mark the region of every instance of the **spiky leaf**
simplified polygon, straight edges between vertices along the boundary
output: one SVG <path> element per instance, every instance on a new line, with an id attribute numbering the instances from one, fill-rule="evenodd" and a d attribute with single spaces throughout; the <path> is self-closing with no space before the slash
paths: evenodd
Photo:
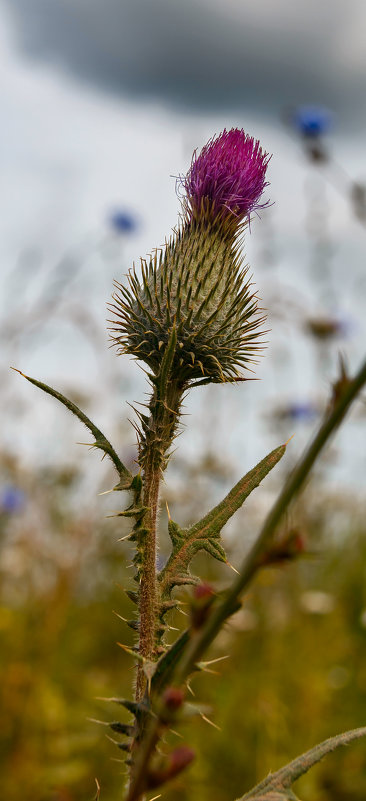
<path id="1" fill-rule="evenodd" d="M 226 561 L 225 552 L 220 542 L 220 536 L 223 527 L 232 516 L 242 505 L 246 499 L 284 455 L 287 445 L 282 445 L 269 454 L 254 468 L 242 478 L 219 504 L 215 507 L 197 523 L 188 529 L 181 529 L 175 521 L 170 520 L 168 528 L 173 547 L 171 555 L 166 565 L 162 570 L 159 576 L 162 600 L 168 598 L 174 586 L 191 583 L 196 580 L 188 572 L 189 565 L 196 553 L 201 550 L 205 550 L 212 556 L 222 562 Z"/>
<path id="2" fill-rule="evenodd" d="M 334 751 L 341 746 L 347 745 L 353 741 L 362 737 L 366 736 L 366 727 L 362 727 L 341 734 L 326 740 L 316 746 L 295 759 L 275 773 L 271 774 L 250 791 L 236 801 L 292 801 L 296 798 L 291 790 L 292 784 L 328 754 Z"/>
<path id="3" fill-rule="evenodd" d="M 115 467 L 120 478 L 119 489 L 130 489 L 133 480 L 133 476 L 120 459 L 111 444 L 98 427 L 71 401 L 59 392 L 44 383 L 30 377 L 26 375 L 19 370 L 15 370 L 28 381 L 48 394 L 55 398 L 78 418 L 89 430 L 95 439 L 94 446 L 102 451 L 109 456 Z"/>

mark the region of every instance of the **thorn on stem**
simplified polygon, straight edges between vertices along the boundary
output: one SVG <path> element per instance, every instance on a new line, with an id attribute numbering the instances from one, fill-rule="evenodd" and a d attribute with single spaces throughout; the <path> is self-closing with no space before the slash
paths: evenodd
<path id="1" fill-rule="evenodd" d="M 235 573 L 239 575 L 239 571 L 228 561 L 226 561 L 227 566 L 229 566 Z"/>
<path id="2" fill-rule="evenodd" d="M 222 731 L 222 729 L 216 724 L 208 718 L 202 713 L 201 714 L 201 718 L 207 723 L 219 731 Z"/>

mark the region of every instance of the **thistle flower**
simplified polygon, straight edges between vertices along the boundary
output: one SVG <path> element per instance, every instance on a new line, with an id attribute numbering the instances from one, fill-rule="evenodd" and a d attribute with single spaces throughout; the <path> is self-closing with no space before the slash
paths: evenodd
<path id="1" fill-rule="evenodd" d="M 194 380 L 220 382 L 242 378 L 240 368 L 249 366 L 259 349 L 258 330 L 264 319 L 259 311 L 257 298 L 247 277 L 247 269 L 243 264 L 238 233 L 242 232 L 252 212 L 261 207 L 260 198 L 266 184 L 265 175 L 269 157 L 256 142 L 242 131 L 233 129 L 211 140 L 193 160 L 185 178 L 181 179 L 184 190 L 182 225 L 160 251 L 156 251 L 148 262 L 141 260 L 142 284 L 134 270 L 130 272 L 128 289 L 117 283 L 112 310 L 114 314 L 112 338 L 121 353 L 129 353 L 142 360 L 158 375 L 174 328 L 176 332 L 176 343 L 170 376 L 184 388 Z"/>
<path id="2" fill-rule="evenodd" d="M 203 148 L 199 155 L 194 154 L 190 169 L 182 181 L 189 213 L 198 218 L 205 206 L 214 217 L 220 214 L 224 216 L 234 215 L 238 221 L 247 218 L 254 211 L 269 204 L 259 202 L 264 189 L 269 184 L 265 180 L 266 170 L 270 156 L 261 149 L 259 141 L 245 134 L 243 130 L 233 129 L 229 131 L 224 130 L 218 137 L 213 137 Z"/>

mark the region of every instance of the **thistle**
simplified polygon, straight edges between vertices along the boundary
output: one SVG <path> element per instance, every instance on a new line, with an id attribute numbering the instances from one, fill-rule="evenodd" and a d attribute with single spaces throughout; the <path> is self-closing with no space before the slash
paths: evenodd
<path id="1" fill-rule="evenodd" d="M 131 776 L 126 801 L 139 801 L 144 795 L 179 774 L 194 759 L 192 749 L 184 745 L 165 754 L 159 750 L 172 725 L 179 725 L 179 719 L 201 710 L 186 702 L 185 687 L 193 672 L 209 670 L 201 658 L 229 617 L 240 607 L 243 594 L 258 570 L 300 557 L 304 545 L 290 534 L 276 538 L 277 529 L 328 439 L 342 421 L 355 397 L 366 383 L 366 362 L 355 377 L 344 381 L 344 364 L 330 403 L 317 434 L 289 477 L 245 558 L 233 584 L 221 595 L 190 572 L 191 561 L 200 550 L 224 563 L 228 561 L 220 538 L 223 527 L 283 457 L 288 443 L 278 446 L 237 482 L 223 500 L 191 527 L 184 529 L 168 515 L 168 532 L 172 543 L 171 554 L 159 573 L 156 566 L 156 532 L 160 482 L 177 429 L 184 392 L 202 384 L 243 380 L 259 351 L 263 318 L 241 257 L 241 240 L 253 213 L 267 204 L 261 201 L 269 157 L 258 143 L 241 131 L 233 129 L 213 138 L 193 160 L 186 176 L 179 180 L 183 190 L 181 223 L 163 249 L 141 264 L 141 282 L 132 269 L 127 288 L 117 283 L 113 305 L 112 338 L 119 350 L 145 362 L 152 391 L 146 412 L 137 411 L 138 457 L 139 471 L 133 476 L 103 433 L 75 404 L 47 385 L 28 377 L 29 381 L 61 402 L 88 428 L 94 438 L 94 446 L 111 460 L 119 478 L 114 490 L 131 493 L 130 505 L 117 514 L 135 520 L 129 538 L 135 545 L 136 589 L 126 591 L 139 613 L 128 625 L 138 632 L 138 642 L 133 649 L 121 646 L 137 662 L 136 699 L 106 698 L 123 707 L 133 718 L 128 724 L 118 720 L 104 724 L 125 740 L 116 744 L 126 754 Z M 365 734 L 366 729 L 358 729 L 327 741 L 269 777 L 242 798 L 263 801 L 294 799 L 292 783 L 328 752 Z M 178 602 L 172 592 L 184 585 L 194 584 L 187 629 L 169 647 L 164 639 L 170 613 Z"/>
<path id="2" fill-rule="evenodd" d="M 155 574 L 156 526 L 160 477 L 167 464 L 170 448 L 177 431 L 182 398 L 188 388 L 205 383 L 242 380 L 241 368 L 248 368 L 260 348 L 258 333 L 264 318 L 259 310 L 257 298 L 251 287 L 241 255 L 241 236 L 253 211 L 260 206 L 269 156 L 244 131 L 234 130 L 224 132 L 206 145 L 198 156 L 194 155 L 186 177 L 179 180 L 183 190 L 181 224 L 161 251 L 156 251 L 148 262 L 141 260 L 141 283 L 134 268 L 128 275 L 129 288 L 118 284 L 113 303 L 112 339 L 120 353 L 127 353 L 148 364 L 148 375 L 153 387 L 147 415 L 136 409 L 139 452 L 138 460 L 143 472 L 143 507 L 146 511 L 132 533 L 137 546 L 135 561 L 139 586 L 139 607 L 140 653 L 149 660 L 161 651 L 165 628 L 164 615 L 174 604 Z M 181 574 L 183 567 L 178 561 L 178 574 L 172 577 L 173 582 L 187 583 L 186 569 L 183 582 Z M 140 668 L 137 695 L 142 696 L 146 681 Z M 218 543 L 215 552 L 218 558 L 223 558 Z M 193 546 L 187 551 L 192 559 Z"/>
<path id="3" fill-rule="evenodd" d="M 117 284 L 112 309 L 114 314 L 112 339 L 121 353 L 128 353 L 146 363 L 155 376 L 160 372 L 167 346 L 174 329 L 177 334 L 171 361 L 170 377 L 184 389 L 197 383 L 222 382 L 243 378 L 240 370 L 249 368 L 260 348 L 259 330 L 265 318 L 259 309 L 256 295 L 252 290 L 241 252 L 241 237 L 253 212 L 267 204 L 259 202 L 266 185 L 265 177 L 269 156 L 242 130 L 232 129 L 211 140 L 198 156 L 194 155 L 187 175 L 178 181 L 183 190 L 181 224 L 162 250 L 156 251 L 148 261 L 141 261 L 142 281 L 138 280 L 135 268 L 129 275 L 129 288 Z"/>

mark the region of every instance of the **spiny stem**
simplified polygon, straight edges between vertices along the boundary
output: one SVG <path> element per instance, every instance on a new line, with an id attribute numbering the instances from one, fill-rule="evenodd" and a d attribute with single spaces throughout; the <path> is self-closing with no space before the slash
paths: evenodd
<path id="1" fill-rule="evenodd" d="M 154 653 L 155 643 L 156 611 L 157 604 L 156 595 L 156 529 L 160 479 L 161 470 L 151 463 L 145 466 L 143 503 L 147 510 L 144 521 L 146 529 L 139 593 L 140 638 L 139 643 L 139 652 L 145 659 L 152 659 Z M 141 663 L 137 670 L 136 691 L 136 700 L 140 702 L 145 690 L 146 680 Z"/>
<path id="2" fill-rule="evenodd" d="M 139 546 L 139 569 L 140 585 L 139 600 L 140 628 L 139 651 L 141 656 L 150 661 L 156 657 L 158 619 L 156 556 L 156 530 L 160 479 L 169 457 L 168 452 L 177 430 L 180 406 L 184 389 L 182 382 L 170 379 L 177 346 L 177 335 L 175 326 L 173 326 L 166 344 L 159 371 L 150 377 L 153 389 L 149 405 L 150 417 L 139 414 L 141 425 L 139 432 L 139 462 L 143 470 L 143 502 L 146 509 L 143 528 L 141 532 Z M 136 693 L 136 701 L 140 700 L 144 694 L 146 681 L 142 666 L 138 670 Z"/>
<path id="3" fill-rule="evenodd" d="M 139 576 L 139 653 L 145 661 L 157 661 L 158 628 L 160 623 L 158 614 L 159 602 L 157 587 L 156 554 L 156 533 L 160 480 L 168 459 L 167 453 L 174 437 L 179 419 L 179 410 L 184 389 L 180 383 L 169 380 L 169 370 L 156 380 L 150 402 L 150 418 L 141 418 L 142 428 L 140 433 L 139 454 L 140 463 L 143 468 L 143 504 L 146 509 L 144 517 L 142 539 L 140 543 Z M 134 783 L 135 767 L 135 755 L 139 754 L 140 745 L 144 738 L 149 716 L 145 711 L 140 713 L 135 737 L 131 749 L 132 758 L 131 775 L 131 782 Z M 147 684 L 143 661 L 137 667 L 136 692 L 136 701 L 141 702 L 147 692 Z"/>

